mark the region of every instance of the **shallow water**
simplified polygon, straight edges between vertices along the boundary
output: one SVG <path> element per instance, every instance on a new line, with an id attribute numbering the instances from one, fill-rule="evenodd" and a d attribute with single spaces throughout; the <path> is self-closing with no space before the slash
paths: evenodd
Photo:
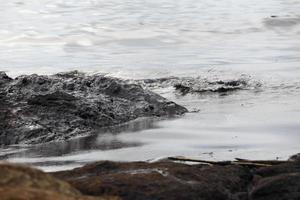
<path id="1" fill-rule="evenodd" d="M 75 69 L 90 73 L 106 73 L 111 76 L 134 79 L 166 77 L 170 76 L 185 77 L 199 77 L 208 80 L 223 80 L 234 79 L 246 75 L 251 81 L 258 82 L 262 86 L 226 93 L 208 93 L 180 95 L 171 87 L 150 87 L 156 92 L 185 106 L 191 111 L 200 110 L 175 119 L 143 119 L 109 130 L 99 130 L 99 134 L 62 143 L 56 143 L 30 147 L 11 147 L 1 150 L 1 158 L 16 162 L 24 162 L 34 164 L 50 171 L 76 167 L 88 162 L 105 159 L 112 160 L 145 160 L 177 155 L 216 160 L 232 159 L 236 157 L 262 159 L 285 159 L 291 154 L 300 152 L 299 142 L 300 132 L 300 2 L 295 0 L 239 1 L 225 0 L 211 1 L 184 0 L 180 1 L 164 0 L 125 0 L 121 2 L 116 0 L 92 0 L 78 1 L 72 0 L 8 1 L 0 0 L 0 69 L 12 76 L 31 73 L 48 74 Z"/>

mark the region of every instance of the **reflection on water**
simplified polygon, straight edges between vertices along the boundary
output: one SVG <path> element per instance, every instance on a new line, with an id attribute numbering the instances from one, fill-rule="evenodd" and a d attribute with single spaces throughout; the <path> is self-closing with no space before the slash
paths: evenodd
<path id="1" fill-rule="evenodd" d="M 127 141 L 129 142 L 123 141 L 118 138 L 118 134 L 125 132 L 138 132 L 145 129 L 153 129 L 157 128 L 154 123 L 158 119 L 146 118 L 139 118 L 139 119 L 117 126 L 104 128 L 100 129 L 92 135 L 84 137 L 80 137 L 64 142 L 54 142 L 38 145 L 30 146 L 17 146 L 4 150 L 0 158 L 5 159 L 12 157 L 26 156 L 30 157 L 59 156 L 63 156 L 67 154 L 73 154 L 81 151 L 100 150 L 104 151 L 109 150 L 132 147 L 137 147 L 143 145 L 143 142 Z"/>
<path id="2" fill-rule="evenodd" d="M 141 160 L 150 160 L 170 156 L 180 155 L 213 160 L 228 160 L 237 157 L 255 159 L 285 159 L 290 155 L 299 152 L 300 126 L 300 107 L 299 102 L 300 90 L 291 94 L 278 95 L 290 90 L 277 88 L 267 90 L 269 94 L 263 90 L 259 92 L 246 90 L 231 92 L 226 95 L 214 94 L 192 94 L 180 96 L 170 90 L 164 95 L 184 105 L 191 110 L 200 109 L 197 113 L 189 113 L 182 117 L 161 120 L 144 118 L 113 129 L 101 130 L 96 134 L 88 137 L 78 138 L 62 143 L 52 143 L 28 147 L 27 151 L 8 153 L 0 157 L 13 162 L 29 163 L 48 171 L 59 170 L 77 167 L 89 162 L 100 160 L 132 161 Z"/>

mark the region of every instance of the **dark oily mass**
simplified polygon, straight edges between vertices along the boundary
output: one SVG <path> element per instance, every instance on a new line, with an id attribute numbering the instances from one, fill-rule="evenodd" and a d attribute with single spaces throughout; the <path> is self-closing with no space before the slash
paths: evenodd
<path id="1" fill-rule="evenodd" d="M 14 79 L 10 78 L 4 73 L 0 71 L 0 145 L 5 145 L 25 143 L 34 144 L 68 139 L 72 137 L 89 134 L 102 127 L 112 126 L 130 121 L 139 117 L 164 116 L 181 115 L 188 110 L 148 90 L 143 89 L 140 85 L 131 83 L 115 78 L 107 77 L 103 75 L 93 75 L 89 76 L 75 71 L 75 72 L 62 73 L 50 76 L 30 75 L 20 76 Z"/>
<path id="2" fill-rule="evenodd" d="M 245 75 L 241 75 L 233 78 L 225 78 L 221 79 L 217 77 L 200 77 L 202 76 L 196 77 L 172 77 L 153 79 L 148 79 L 138 80 L 137 82 L 147 88 L 155 89 L 161 87 L 174 87 L 174 89 L 184 95 L 190 93 L 205 93 L 207 92 L 222 93 L 241 90 L 248 90 L 257 89 L 261 87 L 261 83 L 252 79 L 250 76 Z"/>

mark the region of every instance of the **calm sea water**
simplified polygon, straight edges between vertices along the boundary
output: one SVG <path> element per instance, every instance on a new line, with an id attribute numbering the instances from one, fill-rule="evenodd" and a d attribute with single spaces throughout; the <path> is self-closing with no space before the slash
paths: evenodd
<path id="1" fill-rule="evenodd" d="M 261 87 L 224 94 L 205 93 L 181 96 L 175 93 L 171 87 L 153 88 L 151 89 L 191 110 L 201 110 L 196 113 L 190 113 L 180 118 L 160 120 L 152 119 L 140 119 L 111 130 L 100 130 L 99 134 L 84 138 L 78 138 L 71 141 L 30 147 L 8 147 L 0 151 L 1 158 L 14 162 L 30 163 L 50 171 L 76 167 L 88 162 L 99 160 L 145 160 L 177 155 L 216 160 L 225 160 L 237 157 L 257 159 L 285 159 L 291 154 L 300 152 L 300 2 L 296 0 L 235 0 L 183 0 L 179 1 L 171 0 L 50 0 L 16 0 L 8 1 L 0 0 L 0 70 L 5 71 L 12 76 L 35 73 L 48 74 L 76 69 L 88 73 L 106 73 L 111 76 L 134 79 L 175 76 L 180 77 L 194 77 L 199 76 L 209 80 L 221 80 L 234 79 L 246 75 L 253 81 L 261 83 Z"/>

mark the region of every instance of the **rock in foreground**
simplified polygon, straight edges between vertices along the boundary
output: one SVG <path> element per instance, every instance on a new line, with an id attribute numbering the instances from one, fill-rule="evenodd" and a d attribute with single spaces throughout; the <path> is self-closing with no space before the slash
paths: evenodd
<path id="1" fill-rule="evenodd" d="M 245 165 L 231 164 L 224 162 L 220 165 L 215 164 L 211 166 L 202 164 L 192 165 L 188 165 L 181 163 L 176 163 L 166 160 L 153 163 L 141 162 L 131 162 L 125 163 L 105 161 L 96 162 L 76 169 L 51 173 L 47 174 L 35 169 L 18 165 L 3 163 L 0 164 L 0 199 L 29 200 L 47 199 L 78 200 L 114 200 L 118 199 L 129 200 L 180 200 L 184 199 L 193 200 L 300 200 L 300 161 L 295 161 L 281 162 L 272 166 L 260 165 Z"/>
<path id="2" fill-rule="evenodd" d="M 68 182 L 84 194 L 96 196 L 105 194 L 119 196 L 125 200 L 180 200 L 184 199 L 193 200 L 300 200 L 300 162 L 296 161 L 267 167 L 251 167 L 235 165 L 220 166 L 216 165 L 211 166 L 203 165 L 187 165 L 179 163 L 165 162 L 149 163 L 141 162 L 121 163 L 105 161 L 87 165 L 73 170 L 51 173 L 56 177 Z"/>
<path id="3" fill-rule="evenodd" d="M 59 200 L 117 200 L 120 198 L 107 196 L 105 197 L 93 197 L 81 195 L 81 193 L 65 182 L 57 179 L 38 170 L 28 167 L 23 166 L 4 163 L 0 163 L 0 199 L 3 200 Z"/>
<path id="4" fill-rule="evenodd" d="M 224 167 L 218 166 L 213 167 L 200 165 L 191 165 L 169 162 L 146 163 L 144 162 L 120 163 L 104 161 L 88 165 L 71 171 L 59 172 L 53 173 L 56 177 L 66 181 L 85 194 L 97 196 L 105 194 L 119 196 L 125 200 L 180 200 L 184 199 L 195 200 L 208 200 L 229 199 L 240 196 L 245 194 L 248 183 L 251 179 L 251 174 L 249 169 L 238 166 L 228 166 Z"/>
<path id="5" fill-rule="evenodd" d="M 0 145 L 4 145 L 24 143 L 40 143 L 68 139 L 74 136 L 91 133 L 102 127 L 117 125 L 141 117 L 179 115 L 188 111 L 184 108 L 150 91 L 144 89 L 139 85 L 135 84 L 131 84 L 125 81 L 100 75 L 87 76 L 77 72 L 73 72 L 48 76 L 31 75 L 18 77 L 13 79 L 0 72 L 0 118 L 1 122 L 0 127 Z"/>

